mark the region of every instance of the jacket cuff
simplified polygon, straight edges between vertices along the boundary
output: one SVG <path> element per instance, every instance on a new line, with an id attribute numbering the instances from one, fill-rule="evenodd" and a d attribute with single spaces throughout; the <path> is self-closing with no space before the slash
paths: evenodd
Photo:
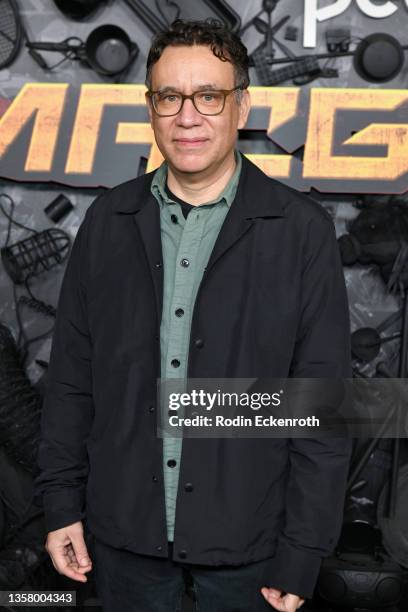
<path id="1" fill-rule="evenodd" d="M 84 505 L 85 500 L 84 491 L 72 488 L 67 488 L 56 491 L 44 493 L 42 497 L 45 520 L 45 525 L 47 533 L 83 520 L 85 517 Z"/>
<path id="2" fill-rule="evenodd" d="M 294 547 L 284 540 L 278 540 L 277 548 L 274 556 L 271 560 L 272 564 L 268 566 L 269 580 L 270 584 L 264 585 L 270 588 L 276 588 L 285 592 L 297 595 L 303 599 L 312 598 L 319 574 L 323 558 L 324 557 L 306 552 Z"/>

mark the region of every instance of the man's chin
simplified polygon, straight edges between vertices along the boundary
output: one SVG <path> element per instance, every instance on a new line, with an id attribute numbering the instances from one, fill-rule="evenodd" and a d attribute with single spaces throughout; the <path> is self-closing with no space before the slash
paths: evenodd
<path id="1" fill-rule="evenodd" d="M 202 172 L 206 170 L 210 164 L 209 160 L 205 160 L 202 155 L 187 155 L 178 155 L 168 161 L 173 167 L 176 171 L 186 173 L 197 173 Z"/>

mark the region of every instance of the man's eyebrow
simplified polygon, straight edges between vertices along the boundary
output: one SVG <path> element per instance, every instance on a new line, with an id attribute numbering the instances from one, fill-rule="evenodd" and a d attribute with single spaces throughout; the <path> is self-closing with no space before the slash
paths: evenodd
<path id="1" fill-rule="evenodd" d="M 195 90 L 193 91 L 213 90 L 220 89 L 218 88 L 220 87 L 213 83 L 207 83 L 205 84 L 197 85 L 197 87 L 193 89 Z M 157 91 L 160 93 L 165 93 L 170 91 L 176 93 L 182 93 L 180 89 L 178 87 L 169 85 L 158 89 Z"/>

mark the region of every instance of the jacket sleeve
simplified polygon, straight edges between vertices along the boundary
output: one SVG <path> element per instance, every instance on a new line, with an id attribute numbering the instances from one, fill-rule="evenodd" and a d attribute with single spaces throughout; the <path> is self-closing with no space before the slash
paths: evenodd
<path id="1" fill-rule="evenodd" d="M 52 531 L 84 519 L 85 490 L 88 468 L 86 441 L 93 420 L 93 410 L 91 364 L 92 343 L 87 321 L 86 296 L 87 248 L 91 211 L 89 207 L 75 237 L 64 275 L 58 301 L 56 321 L 54 328 L 46 388 L 41 419 L 41 433 L 37 460 L 40 472 L 35 481 L 35 492 L 37 499 L 42 500 L 45 516 L 46 531 Z"/>
<path id="2" fill-rule="evenodd" d="M 352 447 L 352 438 L 292 438 L 288 440 L 289 462 L 289 471 L 285 503 L 285 524 L 279 536 L 270 586 L 307 598 L 312 596 L 323 559 L 333 551 L 338 541 L 342 525 L 346 484 Z M 308 230 L 303 262 L 300 315 L 290 376 L 302 378 L 351 378 L 351 356 L 349 310 L 343 271 L 333 223 L 329 217 L 320 216 L 311 221 Z"/>

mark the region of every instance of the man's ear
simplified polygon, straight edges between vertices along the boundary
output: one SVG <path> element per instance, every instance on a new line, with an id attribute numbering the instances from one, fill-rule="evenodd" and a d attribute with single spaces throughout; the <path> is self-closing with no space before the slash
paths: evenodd
<path id="1" fill-rule="evenodd" d="M 243 129 L 245 126 L 247 121 L 251 106 L 251 102 L 250 95 L 248 89 L 244 89 L 241 93 L 241 100 L 239 104 L 239 114 L 238 129 Z"/>

